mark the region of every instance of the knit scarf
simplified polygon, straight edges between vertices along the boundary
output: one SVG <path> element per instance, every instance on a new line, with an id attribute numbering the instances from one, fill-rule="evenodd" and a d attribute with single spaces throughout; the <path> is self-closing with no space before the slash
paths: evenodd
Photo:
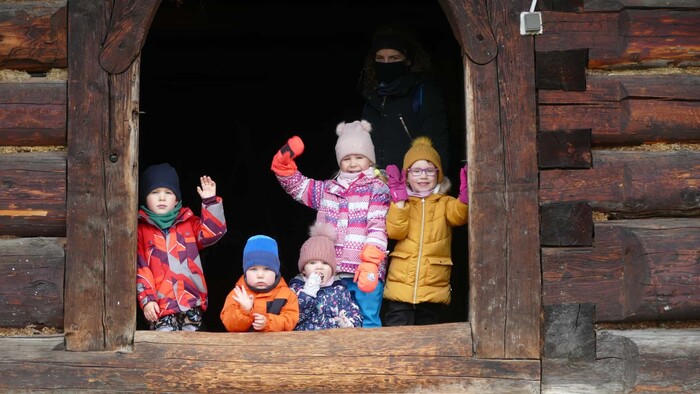
<path id="1" fill-rule="evenodd" d="M 182 206 L 181 200 L 172 210 L 166 213 L 162 214 L 158 214 L 151 211 L 144 205 L 141 206 L 141 208 L 158 227 L 162 230 L 166 230 L 172 226 L 179 213 Z"/>
<path id="2" fill-rule="evenodd" d="M 375 178 L 376 176 L 374 167 L 369 167 L 368 169 L 358 173 L 351 173 L 340 171 L 336 179 L 336 181 L 344 187 L 347 188 L 354 182 L 358 179 L 360 174 L 364 174 L 368 178 Z"/>
<path id="3" fill-rule="evenodd" d="M 434 189 L 425 191 L 418 192 L 414 192 L 410 187 L 407 188 L 407 192 L 409 196 L 417 197 L 420 198 L 424 198 L 432 194 L 437 193 L 439 189 L 439 185 L 437 185 Z"/>

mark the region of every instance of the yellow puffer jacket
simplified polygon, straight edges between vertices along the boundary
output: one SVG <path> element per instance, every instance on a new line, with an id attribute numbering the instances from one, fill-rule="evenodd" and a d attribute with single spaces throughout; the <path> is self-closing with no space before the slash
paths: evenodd
<path id="1" fill-rule="evenodd" d="M 456 198 L 445 194 L 433 194 L 425 198 L 410 197 L 403 209 L 399 208 L 392 201 L 387 217 L 387 232 L 389 238 L 397 240 L 395 250 L 390 253 L 390 261 L 384 293 L 385 299 L 416 304 L 427 302 L 449 304 L 451 299 L 450 277 L 453 263 L 451 257 L 452 228 L 466 224 L 468 220 L 468 205 L 461 202 Z"/>

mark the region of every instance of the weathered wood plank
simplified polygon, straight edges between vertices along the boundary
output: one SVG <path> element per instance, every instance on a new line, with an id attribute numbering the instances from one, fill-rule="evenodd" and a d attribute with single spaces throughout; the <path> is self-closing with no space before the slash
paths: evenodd
<path id="1" fill-rule="evenodd" d="M 576 130 L 562 130 L 550 132 L 542 132 L 537 134 L 537 148 L 538 166 L 543 169 L 556 168 L 590 168 L 592 163 L 591 146 L 591 130 L 587 129 L 580 129 Z"/>
<path id="2" fill-rule="evenodd" d="M 591 128 L 592 143 L 603 144 L 636 144 L 648 142 L 700 142 L 700 99 L 697 94 L 700 89 L 700 75 L 672 73 L 663 75 L 588 75 L 585 92 L 566 92 L 551 90 L 540 90 L 538 94 L 539 106 L 539 130 L 543 132 L 570 129 Z"/>
<path id="3" fill-rule="evenodd" d="M 131 64 L 127 71 L 121 74 L 110 76 L 110 119 L 109 162 L 105 167 L 107 216 L 112 225 L 106 227 L 105 271 L 112 273 L 105 278 L 105 344 L 109 350 L 131 346 L 136 325 L 136 289 L 134 285 L 136 274 L 135 256 L 123 251 L 135 251 L 137 247 L 137 225 L 133 214 L 138 211 L 138 138 L 139 86 L 140 57 Z"/>
<path id="4" fill-rule="evenodd" d="M 588 62 L 588 49 L 573 49 L 575 50 L 560 51 L 538 52 L 536 58 L 536 87 L 539 89 L 555 89 L 567 91 L 584 91 L 586 88 L 586 69 Z"/>
<path id="5" fill-rule="evenodd" d="M 160 4 L 162 0 L 117 0 L 115 4 L 111 24 L 100 55 L 99 60 L 104 70 L 112 74 L 122 74 L 137 59 L 144 45 L 148 31 Z"/>
<path id="6" fill-rule="evenodd" d="M 501 121 L 500 126 L 503 140 L 506 220 L 506 238 L 502 241 L 507 244 L 506 305 L 505 358 L 540 358 L 540 293 L 541 289 L 539 225 L 537 148 L 536 139 L 537 129 L 534 72 L 522 72 L 522 70 L 535 70 L 534 38 L 526 39 L 519 35 L 519 14 L 513 11 L 513 3 L 506 0 L 489 1 L 490 20 L 499 47 L 498 66 L 498 85 Z"/>
<path id="7" fill-rule="evenodd" d="M 0 214 L 0 235 L 27 236 L 65 236 L 66 230 L 66 152 L 27 152 L 27 153 L 0 154 Z"/>
<path id="8" fill-rule="evenodd" d="M 583 202 L 573 202 L 569 203 L 556 203 L 543 205 L 540 209 L 540 241 L 542 246 L 591 246 L 593 241 L 593 227 L 592 211 L 589 204 Z"/>
<path id="9" fill-rule="evenodd" d="M 66 145 L 66 81 L 48 81 L 42 78 L 36 78 L 42 81 L 14 82 L 0 82 L 0 135 L 0 146 L 31 146 Z"/>
<path id="10" fill-rule="evenodd" d="M 479 360 L 469 356 L 471 344 L 469 323 L 449 323 L 439 325 L 274 333 L 160 333 L 149 331 L 136 331 L 133 352 L 67 352 L 62 350 L 61 337 L 37 338 L 0 338 L 4 356 L 0 363 L 0 371 L 6 379 L 0 380 L 0 388 L 7 390 L 39 388 L 45 390 L 94 390 L 108 387 L 117 391 L 258 392 L 400 392 L 422 390 L 426 392 L 482 392 L 539 393 L 540 360 Z M 363 351 L 358 353 L 358 343 L 372 343 Z M 163 371 L 171 371 L 169 379 L 163 379 Z"/>
<path id="11" fill-rule="evenodd" d="M 597 358 L 595 362 L 572 361 L 563 359 L 543 359 L 542 393 L 625 393 L 637 392 L 652 393 L 691 393 L 698 392 L 700 377 L 700 329 L 647 329 L 643 330 L 598 330 L 596 348 Z"/>
<path id="12" fill-rule="evenodd" d="M 68 245 L 66 260 L 65 303 L 65 324 L 66 348 L 71 351 L 105 350 L 106 345 L 104 320 L 106 308 L 105 277 L 112 274 L 106 271 L 106 264 L 109 227 L 125 225 L 121 222 L 112 222 L 108 210 L 112 196 L 108 193 L 106 174 L 110 173 L 108 158 L 110 154 L 109 93 L 108 74 L 99 66 L 98 57 L 102 41 L 94 37 L 105 37 L 110 16 L 109 3 L 86 0 L 71 0 L 71 11 L 69 15 L 69 62 L 67 147 L 68 157 L 66 238 Z M 128 260 L 128 252 L 124 252 L 124 261 Z"/>
<path id="13" fill-rule="evenodd" d="M 668 70 L 666 74 L 587 74 L 585 91 L 577 92 L 550 90 L 538 90 L 538 104 L 583 104 L 587 105 L 602 104 L 612 101 L 618 102 L 629 99 L 646 99 L 688 101 L 699 101 L 698 92 L 700 88 L 700 75 Z"/>
<path id="14" fill-rule="evenodd" d="M 498 107 L 499 99 L 497 84 L 497 71 L 495 62 L 480 66 L 465 60 L 466 90 L 466 102 L 472 106 L 467 110 L 468 152 L 490 152 L 490 155 L 468 154 L 470 191 L 471 195 L 469 210 L 469 265 L 470 269 L 469 284 L 469 320 L 474 331 L 474 346 L 477 357 L 484 358 L 505 358 L 504 344 L 506 315 L 506 270 L 507 250 L 505 200 L 504 152 Z"/>
<path id="15" fill-rule="evenodd" d="M 591 304 L 562 304 L 545 306 L 544 351 L 543 358 L 563 358 L 571 360 L 588 361 L 594 361 L 596 354 L 596 344 L 594 320 L 595 312 L 595 306 Z"/>
<path id="16" fill-rule="evenodd" d="M 700 0 L 675 0 L 671 1 L 667 0 L 583 0 L 584 7 L 585 11 L 616 11 L 625 8 L 675 8 L 679 9 L 694 8 L 700 8 Z"/>
<path id="17" fill-rule="evenodd" d="M 67 19 L 66 0 L 26 1 L 10 1 L 3 1 L 0 11 L 0 68 L 16 69 L 31 72 L 45 72 L 53 68 L 65 68 L 67 64 Z"/>
<path id="18" fill-rule="evenodd" d="M 658 216 L 697 216 L 700 212 L 700 152 L 688 151 L 667 151 L 653 152 L 631 151 L 603 151 L 594 150 L 593 155 L 593 168 L 585 170 L 541 170 L 540 175 L 540 204 L 562 202 L 587 201 L 594 210 L 608 213 L 617 218 L 649 217 Z"/>
<path id="19" fill-rule="evenodd" d="M 498 48 L 492 32 L 488 22 L 485 2 L 475 1 L 438 0 L 445 13 L 457 40 L 464 51 L 471 61 L 477 64 L 485 64 L 493 60 L 496 56 L 498 52 Z"/>
<path id="20" fill-rule="evenodd" d="M 700 11 L 682 10 L 624 10 L 618 13 L 577 13 L 543 12 L 543 22 L 547 27 L 547 34 L 538 37 L 536 41 L 537 52 L 559 51 L 572 49 L 589 48 L 589 68 L 597 69 L 677 67 L 700 66 L 700 42 L 697 38 L 700 34 Z"/>
<path id="21" fill-rule="evenodd" d="M 63 285 L 65 261 L 65 238 L 50 238 L 35 237 L 31 238 L 0 239 L 0 305 L 0 327 L 25 327 L 31 324 L 59 328 L 63 328 Z"/>
<path id="22" fill-rule="evenodd" d="M 592 248 L 542 248 L 543 290 L 543 301 L 545 305 L 576 303 L 591 303 L 596 305 L 596 321 L 680 320 L 697 318 L 700 311 L 700 273 L 699 254 L 697 246 L 700 242 L 700 219 L 657 219 L 653 220 L 630 220 L 599 222 L 595 224 L 595 240 Z"/>

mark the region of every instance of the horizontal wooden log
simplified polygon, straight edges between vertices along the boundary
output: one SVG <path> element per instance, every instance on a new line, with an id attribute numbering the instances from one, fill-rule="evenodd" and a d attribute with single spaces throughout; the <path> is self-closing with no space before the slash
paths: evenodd
<path id="1" fill-rule="evenodd" d="M 537 52 L 559 51 L 588 48 L 589 52 L 588 68 L 597 69 L 678 67 L 699 66 L 700 62 L 700 11 L 690 10 L 665 10 L 624 10 L 618 13 L 600 13 L 596 12 L 568 13 L 545 11 L 542 17 L 546 32 L 535 40 L 535 47 Z"/>
<path id="2" fill-rule="evenodd" d="M 583 0 L 584 7 L 585 11 L 616 11 L 625 8 L 643 8 L 686 9 L 695 9 L 700 8 L 700 0 L 675 0 L 671 1 L 667 0 Z"/>
<path id="3" fill-rule="evenodd" d="M 563 359 L 543 359 L 542 393 L 568 393 L 572 394 L 605 393 L 697 393 L 700 379 L 700 329 L 645 329 L 643 330 L 602 330 L 597 332 L 596 351 L 598 359 L 593 362 L 572 361 Z"/>
<path id="4" fill-rule="evenodd" d="M 53 68 L 67 68 L 67 15 L 66 0 L 28 1 L 3 1 L 0 11 L 0 68 L 14 69 L 30 72 L 45 72 Z"/>
<path id="5" fill-rule="evenodd" d="M 306 332 L 258 333 L 160 333 L 149 331 L 136 331 L 133 351 L 116 353 L 104 352 L 61 352 L 61 339 L 0 338 L 4 354 L 0 362 L 0 372 L 5 378 L 0 383 L 0 389 L 9 390 L 38 388 L 56 390 L 89 390 L 107 387 L 119 391 L 256 392 L 402 392 L 420 389 L 430 392 L 485 390 L 491 392 L 538 393 L 540 360 L 481 360 L 471 357 L 471 329 L 468 323 L 448 323 L 427 326 L 386 327 L 373 329 L 342 329 Z"/>
<path id="6" fill-rule="evenodd" d="M 66 235 L 66 152 L 31 152 L 30 153 L 0 154 L 0 212 L 0 235 L 10 235 L 23 237 L 46 236 L 62 237 Z"/>
<path id="7" fill-rule="evenodd" d="M 596 322 L 607 322 L 654 320 L 684 320 L 697 318 L 700 313 L 700 266 L 698 262 L 700 239 L 700 219 L 656 219 L 652 220 L 630 220 L 599 222 L 595 224 L 595 240 L 592 248 L 542 248 L 543 287 L 543 304 L 550 305 L 576 303 L 591 303 L 596 305 Z"/>
<path id="8" fill-rule="evenodd" d="M 570 129 L 590 128 L 592 143 L 613 145 L 628 144 L 640 144 L 650 142 L 680 142 L 693 143 L 700 142 L 700 98 L 697 93 L 700 89 L 700 76 L 687 74 L 669 74 L 665 75 L 588 75 L 586 92 L 566 92 L 550 90 L 540 90 L 538 95 L 539 101 L 539 123 L 538 127 L 540 132 Z"/>
<path id="9" fill-rule="evenodd" d="M 3 93 L 0 97 L 0 146 L 37 146 L 66 145 L 66 124 L 67 120 L 66 109 L 67 100 L 66 91 L 66 81 L 48 81 L 43 78 L 35 78 L 26 82 L 0 82 L 0 89 Z"/>
<path id="10" fill-rule="evenodd" d="M 565 202 L 586 201 L 594 210 L 607 213 L 614 218 L 634 218 L 664 216 L 696 216 L 700 214 L 700 152 L 690 151 L 613 151 L 593 150 L 593 168 L 581 170 L 540 170 L 540 186 L 539 191 L 540 205 Z"/>
<path id="11" fill-rule="evenodd" d="M 579 92 L 548 90 L 539 90 L 538 95 L 538 103 L 547 105 L 570 104 L 601 105 L 611 101 L 618 102 L 625 100 L 638 99 L 650 100 L 700 101 L 698 94 L 700 87 L 700 75 L 680 72 L 670 72 L 665 74 L 591 74 L 586 76 L 586 86 L 585 91 Z"/>
<path id="12" fill-rule="evenodd" d="M 0 305 L 0 327 L 24 327 L 31 325 L 63 328 L 63 290 L 65 263 L 65 238 L 48 238 L 36 237 L 34 238 L 0 239 Z"/>

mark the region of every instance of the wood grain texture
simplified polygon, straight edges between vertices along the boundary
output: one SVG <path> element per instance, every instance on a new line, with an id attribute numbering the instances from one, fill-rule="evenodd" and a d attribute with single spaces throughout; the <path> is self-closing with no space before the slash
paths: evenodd
<path id="1" fill-rule="evenodd" d="M 43 78 L 33 78 L 29 81 L 19 82 L 0 82 L 0 137 L 0 146 L 66 146 L 66 81 L 49 81 Z"/>
<path id="2" fill-rule="evenodd" d="M 63 286 L 65 262 L 65 238 L 56 238 L 35 237 L 31 238 L 0 239 L 0 305 L 0 326 L 22 328 L 29 325 L 53 327 L 63 327 Z"/>
<path id="3" fill-rule="evenodd" d="M 588 68 L 596 69 L 645 68 L 672 67 L 688 67 L 700 65 L 700 11 L 663 9 L 628 9 L 619 12 L 603 13 L 596 12 L 566 13 L 544 11 L 542 17 L 547 33 L 539 36 L 536 41 L 537 52 L 559 51 L 585 48 L 589 49 Z"/>
<path id="4" fill-rule="evenodd" d="M 540 207 L 540 241 L 542 246 L 591 246 L 593 242 L 593 232 L 594 228 L 592 216 L 592 211 L 588 203 L 582 202 L 573 202 L 569 203 L 560 203 L 546 204 Z"/>
<path id="5" fill-rule="evenodd" d="M 497 61 L 501 135 L 503 139 L 506 222 L 506 238 L 502 241 L 507 244 L 506 277 L 506 292 L 507 296 L 505 344 L 505 358 L 540 358 L 540 346 L 541 315 L 540 310 L 541 275 L 540 271 L 539 208 L 537 200 L 538 176 L 536 142 L 537 123 L 535 93 L 535 73 L 520 70 L 534 70 L 534 39 L 519 36 L 519 14 L 513 11 L 513 3 L 503 0 L 489 3 L 490 19 L 499 49 Z"/>
<path id="6" fill-rule="evenodd" d="M 498 48 L 488 21 L 487 10 L 485 2 L 478 1 L 438 0 L 445 13 L 454 33 L 456 38 L 464 52 L 472 62 L 483 65 L 491 61 L 497 56 Z"/>
<path id="7" fill-rule="evenodd" d="M 538 94 L 539 100 L 539 130 L 543 132 L 573 129 L 590 128 L 592 144 L 620 145 L 639 144 L 653 142 L 676 142 L 697 143 L 700 139 L 700 120 L 697 115 L 700 111 L 700 98 L 697 93 L 700 89 L 700 76 L 689 74 L 668 74 L 664 75 L 588 75 L 585 92 L 566 92 L 550 90 L 540 90 Z"/>
<path id="8" fill-rule="evenodd" d="M 162 0 L 116 0 L 114 7 L 110 27 L 99 57 L 100 63 L 104 70 L 112 74 L 120 74 L 126 71 L 139 56 L 145 42 L 148 31 L 160 4 Z"/>
<path id="9" fill-rule="evenodd" d="M 65 303 L 65 324 L 66 348 L 71 351 L 88 351 L 105 350 L 105 326 L 104 321 L 109 296 L 105 294 L 105 277 L 112 273 L 106 272 L 106 263 L 109 227 L 125 224 L 117 221 L 112 222 L 107 210 L 111 197 L 107 192 L 107 181 L 110 133 L 109 124 L 110 111 L 108 74 L 99 66 L 98 59 L 101 42 L 87 37 L 102 37 L 106 35 L 109 14 L 106 3 L 89 0 L 72 0 L 69 16 L 69 36 L 74 38 L 69 42 L 69 66 L 67 147 L 68 157 L 66 237 L 68 245 L 66 260 Z M 123 260 L 133 262 L 129 253 L 124 255 Z"/>
<path id="10" fill-rule="evenodd" d="M 592 164 L 591 145 L 591 131 L 588 129 L 580 129 L 576 130 L 562 130 L 550 132 L 542 132 L 537 134 L 537 148 L 538 166 L 540 169 L 563 168 L 590 168 Z"/>
<path id="11" fill-rule="evenodd" d="M 596 333 L 596 360 L 593 362 L 543 358 L 542 393 L 622 393 L 640 392 L 649 393 L 697 393 L 700 379 L 700 329 L 646 329 L 644 330 L 601 330 Z"/>
<path id="12" fill-rule="evenodd" d="M 542 248 L 543 290 L 543 301 L 545 305 L 573 303 L 591 303 L 596 305 L 596 322 L 652 320 L 683 320 L 696 318 L 700 312 L 700 267 L 698 263 L 700 256 L 697 246 L 700 242 L 700 219 L 681 219 L 625 220 L 595 223 L 595 240 L 592 248 Z"/>
<path id="13" fill-rule="evenodd" d="M 0 346 L 7 350 L 0 364 L 0 371 L 6 378 L 0 382 L 1 389 L 91 390 L 108 386 L 116 391 L 257 392 L 401 392 L 421 390 L 425 392 L 492 392 L 539 393 L 540 360 L 480 360 L 472 357 L 469 323 L 449 323 L 437 325 L 272 333 L 160 333 L 137 330 L 133 350 L 124 352 L 62 352 L 62 338 L 0 338 Z M 163 379 L 163 371 L 173 372 L 167 379 Z M 358 344 L 369 344 L 358 353 Z M 280 356 L 281 349 L 290 357 Z"/>
<path id="14" fill-rule="evenodd" d="M 66 152 L 29 152 L 25 153 L 0 154 L 0 217 L 0 235 L 17 236 L 51 236 L 60 237 L 65 236 L 66 228 Z"/>
<path id="15" fill-rule="evenodd" d="M 67 0 L 27 1 L 10 1 L 3 1 L 0 10 L 0 61 L 0 69 L 6 68 L 34 72 L 45 72 L 53 68 L 66 68 L 67 64 Z"/>
<path id="16" fill-rule="evenodd" d="M 131 345 L 136 324 L 137 304 L 133 302 L 136 298 L 136 289 L 134 285 L 136 274 L 135 253 L 131 255 L 123 251 L 137 251 L 137 224 L 134 213 L 138 211 L 138 137 L 139 87 L 140 57 L 130 65 L 128 70 L 120 74 L 110 76 L 110 128 L 108 145 L 105 149 L 109 154 L 108 161 L 105 165 L 106 213 L 110 225 L 106 226 L 105 271 L 111 273 L 104 279 L 105 295 L 105 348 L 110 349 L 124 348 Z"/>
<path id="17" fill-rule="evenodd" d="M 595 150 L 593 154 L 593 168 L 585 170 L 544 170 L 540 172 L 540 204 L 580 201 L 587 201 L 594 210 L 607 213 L 616 218 L 632 218 L 674 216 L 697 216 L 700 212 L 700 158 L 700 152 L 690 151 L 664 151 L 656 152 L 634 151 L 613 151 Z"/>
<path id="18" fill-rule="evenodd" d="M 583 0 L 584 10 L 589 12 L 596 11 L 618 11 L 627 8 L 673 8 L 677 9 L 700 8 L 700 0 L 676 0 L 672 1 L 664 0 Z"/>

